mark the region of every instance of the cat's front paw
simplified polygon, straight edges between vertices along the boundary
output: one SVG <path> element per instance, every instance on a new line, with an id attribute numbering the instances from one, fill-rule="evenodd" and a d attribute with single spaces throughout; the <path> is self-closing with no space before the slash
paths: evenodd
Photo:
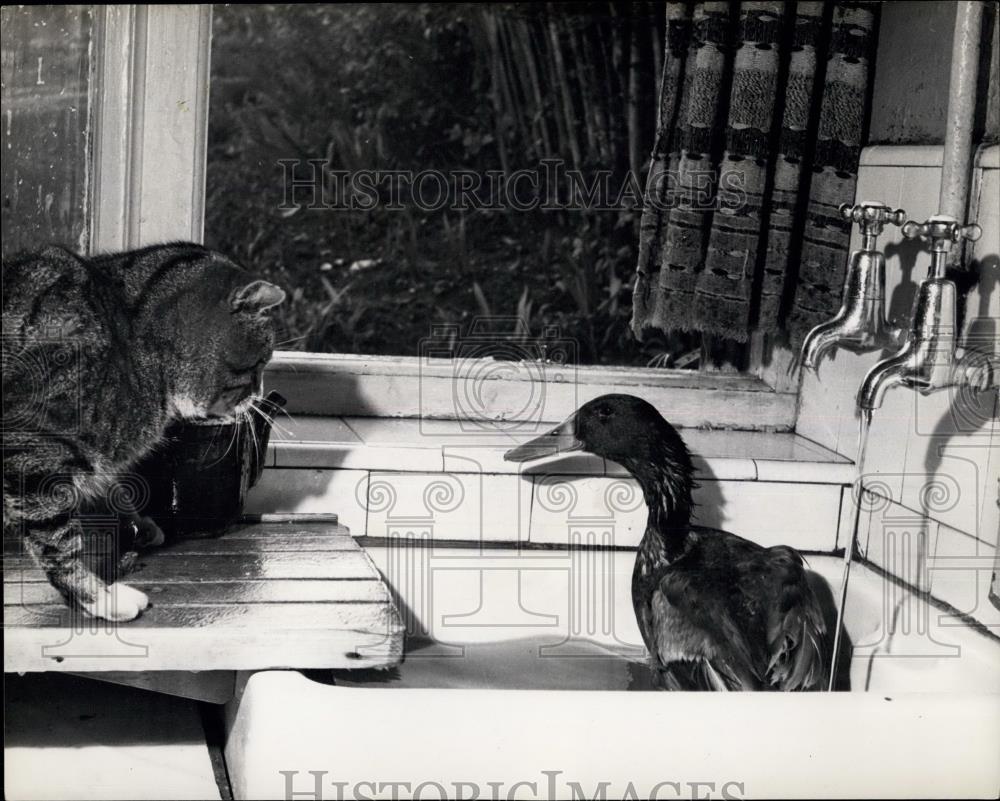
<path id="1" fill-rule="evenodd" d="M 145 609 L 150 606 L 148 597 L 140 591 L 121 583 L 115 583 L 99 591 L 95 600 L 91 603 L 84 604 L 85 611 L 96 617 L 117 622 L 123 622 L 135 619 Z"/>

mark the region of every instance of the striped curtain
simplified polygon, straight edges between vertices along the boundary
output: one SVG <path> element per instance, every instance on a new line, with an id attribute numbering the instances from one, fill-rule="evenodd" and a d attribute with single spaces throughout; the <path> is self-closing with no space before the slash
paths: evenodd
<path id="1" fill-rule="evenodd" d="M 646 189 L 632 325 L 638 339 L 649 329 L 698 332 L 743 342 L 755 331 L 787 334 L 794 346 L 814 324 L 832 316 L 839 307 L 850 229 L 837 213 L 838 204 L 853 201 L 859 155 L 867 123 L 877 4 L 868 2 L 700 2 L 667 4 L 667 39 L 660 95 L 657 135 Z"/>

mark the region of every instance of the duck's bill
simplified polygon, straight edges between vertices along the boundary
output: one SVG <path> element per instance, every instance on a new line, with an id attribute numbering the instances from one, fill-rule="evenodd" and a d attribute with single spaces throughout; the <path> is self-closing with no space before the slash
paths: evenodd
<path id="1" fill-rule="evenodd" d="M 575 421 L 574 416 L 546 433 L 531 440 L 505 453 L 504 460 L 514 462 L 526 462 L 557 454 L 581 450 L 584 446 L 574 435 Z"/>

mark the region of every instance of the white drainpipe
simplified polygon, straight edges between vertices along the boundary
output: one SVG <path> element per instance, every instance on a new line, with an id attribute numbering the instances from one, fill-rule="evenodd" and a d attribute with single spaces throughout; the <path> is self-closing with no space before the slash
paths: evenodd
<path id="1" fill-rule="evenodd" d="M 972 165 L 972 140 L 981 40 L 983 5 L 979 0 L 964 0 L 958 3 L 954 32 L 941 186 L 939 200 L 939 213 L 953 217 L 964 224 L 966 220 Z M 959 254 L 963 248 L 954 247 L 951 252 Z"/>

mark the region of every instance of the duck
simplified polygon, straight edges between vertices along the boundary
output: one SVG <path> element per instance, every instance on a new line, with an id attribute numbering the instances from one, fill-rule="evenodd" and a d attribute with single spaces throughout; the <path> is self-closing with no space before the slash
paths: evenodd
<path id="1" fill-rule="evenodd" d="M 632 602 L 641 637 L 649 655 L 649 666 L 657 689 L 680 691 L 805 691 L 826 689 L 830 672 L 826 656 L 826 626 L 823 610 L 809 582 L 803 556 L 787 545 L 765 547 L 730 532 L 692 524 L 694 473 L 691 454 L 677 430 L 647 401 L 628 394 L 608 394 L 588 401 L 557 427 L 505 453 L 506 461 L 523 462 L 574 451 L 586 451 L 622 465 L 639 484 L 648 510 L 647 524 L 636 554 L 631 585 Z"/>

